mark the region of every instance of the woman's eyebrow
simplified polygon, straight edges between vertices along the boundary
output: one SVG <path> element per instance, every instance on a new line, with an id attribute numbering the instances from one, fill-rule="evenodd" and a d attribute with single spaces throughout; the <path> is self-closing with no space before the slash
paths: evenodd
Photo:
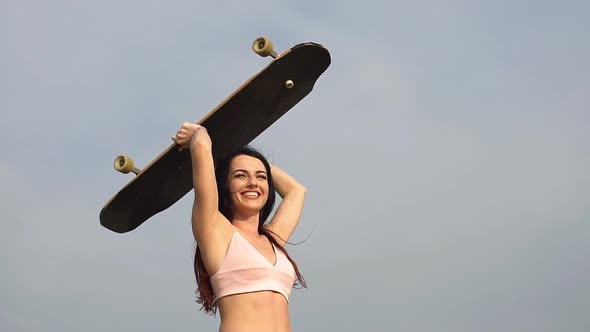
<path id="1" fill-rule="evenodd" d="M 243 172 L 248 173 L 248 171 L 244 169 L 237 169 L 233 171 L 232 170 L 232 174 L 238 172 Z M 260 170 L 259 170 L 254 173 L 261 173 L 266 174 L 266 171 Z"/>

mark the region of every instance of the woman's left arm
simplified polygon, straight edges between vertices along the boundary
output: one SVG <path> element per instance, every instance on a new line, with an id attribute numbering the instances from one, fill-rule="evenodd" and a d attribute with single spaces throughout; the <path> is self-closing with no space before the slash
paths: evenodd
<path id="1" fill-rule="evenodd" d="M 284 171 L 271 164 L 271 173 L 276 192 L 281 196 L 282 201 L 278 207 L 274 216 L 270 222 L 266 226 L 275 236 L 276 240 L 283 246 L 285 245 L 297 226 L 302 213 L 306 192 L 306 188 L 292 177 Z"/>

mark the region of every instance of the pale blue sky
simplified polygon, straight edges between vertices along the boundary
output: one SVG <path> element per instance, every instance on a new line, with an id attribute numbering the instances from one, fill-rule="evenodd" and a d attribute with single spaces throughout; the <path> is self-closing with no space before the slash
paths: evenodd
<path id="1" fill-rule="evenodd" d="M 201 3 L 186 1 L 4 1 L 0 3 L 0 138 L 0 251 L 0 329 L 8 331 L 216 331 L 219 319 L 203 315 L 194 301 L 193 244 L 189 221 L 192 193 L 130 234 L 118 235 L 99 226 L 98 214 L 104 203 L 132 177 L 115 173 L 111 162 L 120 152 L 132 155 L 140 168 L 160 153 L 183 120 L 198 121 L 237 87 L 269 62 L 251 52 L 251 42 L 260 35 L 268 35 L 280 51 L 305 40 L 322 43 L 332 51 L 332 64 L 309 97 L 253 142 L 275 163 L 288 171 L 309 188 L 306 206 L 294 243 L 312 234 L 304 244 L 288 247 L 311 286 L 306 290 L 293 290 L 291 312 L 294 331 L 556 331 L 581 332 L 590 329 L 590 241 L 590 64 L 590 5 L 583 1 L 378 1 L 354 2 L 268 1 Z"/>

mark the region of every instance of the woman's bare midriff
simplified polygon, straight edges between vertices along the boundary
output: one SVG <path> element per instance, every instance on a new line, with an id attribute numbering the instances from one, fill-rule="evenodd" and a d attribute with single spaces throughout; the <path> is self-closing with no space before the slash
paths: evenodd
<path id="1" fill-rule="evenodd" d="M 221 321 L 219 332 L 291 332 L 287 300 L 280 293 L 269 291 L 256 292 L 232 295 L 221 298 L 218 302 L 219 310 Z"/>

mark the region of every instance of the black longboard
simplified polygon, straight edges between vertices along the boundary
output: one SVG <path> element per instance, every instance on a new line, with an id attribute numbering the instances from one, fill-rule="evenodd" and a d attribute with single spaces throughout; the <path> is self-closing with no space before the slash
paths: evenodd
<path id="1" fill-rule="evenodd" d="M 197 123 L 206 128 L 213 142 L 213 158 L 215 163 L 228 154 L 247 145 L 311 92 L 317 80 L 330 65 L 331 59 L 329 51 L 320 44 L 309 42 L 296 45 L 279 55 L 272 51 L 272 43 L 266 39 L 259 38 L 254 44 L 253 49 L 262 56 L 271 55 L 275 58 L 271 63 L 247 81 Z M 142 170 L 135 169 L 132 162 L 127 156 L 119 156 L 115 161 L 115 168 L 124 173 L 132 171 L 137 175 L 105 204 L 100 213 L 100 224 L 108 229 L 118 233 L 123 233 L 131 231 L 156 214 L 167 209 L 193 189 L 191 156 L 189 150 L 178 151 L 178 145 L 172 144 Z"/>

